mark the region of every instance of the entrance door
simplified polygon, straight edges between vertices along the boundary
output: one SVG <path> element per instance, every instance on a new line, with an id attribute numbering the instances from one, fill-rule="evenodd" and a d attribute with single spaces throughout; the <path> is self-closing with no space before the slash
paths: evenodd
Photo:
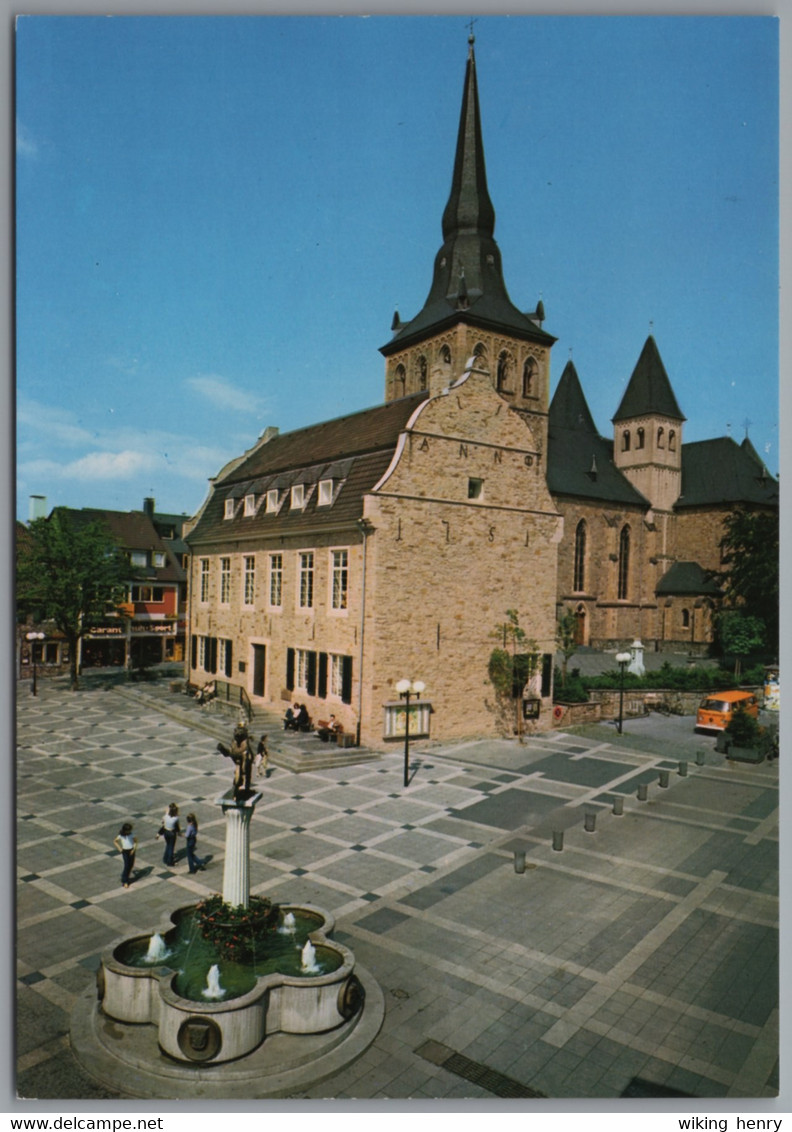
<path id="1" fill-rule="evenodd" d="M 266 645 L 253 644 L 253 674 L 252 695 L 263 698 L 265 693 Z"/>

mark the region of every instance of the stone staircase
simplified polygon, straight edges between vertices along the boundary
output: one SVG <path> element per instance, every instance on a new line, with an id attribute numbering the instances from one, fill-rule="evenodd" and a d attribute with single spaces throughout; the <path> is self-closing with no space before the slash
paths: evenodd
<path id="1" fill-rule="evenodd" d="M 262 734 L 267 736 L 271 765 L 299 773 L 359 764 L 382 759 L 380 753 L 365 747 L 339 747 L 333 743 L 323 743 L 315 733 L 284 732 L 281 713 L 254 707 L 248 726 L 255 745 Z M 116 685 L 114 690 L 126 698 L 150 706 L 153 710 L 229 744 L 234 725 L 244 716 L 239 706 L 215 700 L 202 707 L 182 692 L 171 690 L 171 683 L 158 681 L 153 683 Z"/>

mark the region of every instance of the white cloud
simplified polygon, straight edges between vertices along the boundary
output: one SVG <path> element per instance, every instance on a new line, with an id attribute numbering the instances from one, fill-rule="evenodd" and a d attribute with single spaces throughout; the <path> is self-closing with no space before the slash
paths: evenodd
<path id="1" fill-rule="evenodd" d="M 199 375 L 185 379 L 185 384 L 195 392 L 218 407 L 235 411 L 258 414 L 264 411 L 266 404 L 265 400 L 245 390 L 235 386 L 225 378 L 214 375 Z"/>
<path id="2" fill-rule="evenodd" d="M 73 461 L 62 463 L 50 460 L 33 460 L 20 465 L 20 474 L 26 480 L 33 480 L 51 477 L 83 481 L 130 479 L 141 472 L 152 468 L 152 459 L 149 453 L 126 450 L 119 452 L 91 452 Z"/>
<path id="3" fill-rule="evenodd" d="M 38 439 L 46 438 L 70 445 L 84 445 L 90 442 L 95 443 L 95 434 L 84 427 L 71 410 L 48 406 L 32 400 L 17 402 L 17 421 L 19 426 L 28 426 L 34 429 Z"/>

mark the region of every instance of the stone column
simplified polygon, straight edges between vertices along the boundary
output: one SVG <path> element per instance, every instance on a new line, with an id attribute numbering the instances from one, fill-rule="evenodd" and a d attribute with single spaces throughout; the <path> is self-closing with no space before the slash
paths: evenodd
<path id="1" fill-rule="evenodd" d="M 250 821 L 256 804 L 261 797 L 261 793 L 252 793 L 247 798 L 238 800 L 233 797 L 234 792 L 230 791 L 216 801 L 221 806 L 226 819 L 225 859 L 223 881 L 223 901 L 232 906 L 248 906 L 250 893 L 249 870 L 249 841 Z"/>

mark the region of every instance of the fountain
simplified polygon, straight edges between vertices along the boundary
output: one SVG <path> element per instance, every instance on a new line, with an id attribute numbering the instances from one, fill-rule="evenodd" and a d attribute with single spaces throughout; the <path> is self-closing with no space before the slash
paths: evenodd
<path id="1" fill-rule="evenodd" d="M 162 936 L 158 933 L 154 933 L 151 937 L 145 957 L 146 962 L 153 963 L 157 963 L 163 960 L 168 954 L 168 950 Z"/>
<path id="2" fill-rule="evenodd" d="M 72 1048 L 85 1071 L 125 1095 L 161 1098 L 192 1096 L 218 1099 L 283 1095 L 334 1074 L 361 1055 L 377 1034 L 385 1014 L 382 992 L 347 947 L 331 939 L 335 923 L 327 913 L 309 905 L 276 905 L 249 892 L 249 834 L 251 818 L 261 795 L 237 787 L 217 800 L 226 818 L 226 848 L 222 893 L 174 910 L 169 925 L 150 935 L 127 938 L 104 951 L 97 977 L 98 1004 L 83 996 L 72 1016 Z"/>
<path id="3" fill-rule="evenodd" d="M 209 970 L 207 977 L 207 984 L 202 993 L 204 998 L 211 999 L 219 999 L 224 997 L 226 992 L 220 982 L 220 969 L 218 964 L 213 964 Z"/>

